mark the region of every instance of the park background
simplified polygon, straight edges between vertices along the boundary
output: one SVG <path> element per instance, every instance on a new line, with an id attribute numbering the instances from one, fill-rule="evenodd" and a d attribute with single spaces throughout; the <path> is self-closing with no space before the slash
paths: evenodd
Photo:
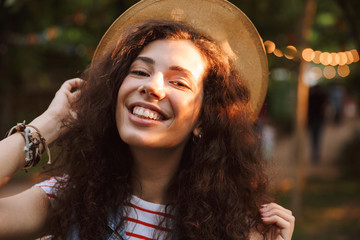
<path id="1" fill-rule="evenodd" d="M 272 193 L 280 204 L 293 210 L 297 220 L 293 239 L 341 240 L 360 239 L 360 121 L 359 117 L 360 89 L 360 66 L 359 61 L 360 39 L 360 19 L 358 15 L 360 1 L 349 0 L 230 0 L 252 20 L 264 42 L 269 64 L 269 90 L 258 123 L 263 139 L 264 156 L 268 162 Z M 4 135 L 14 124 L 25 119 L 29 121 L 43 112 L 47 107 L 59 87 L 66 79 L 78 77 L 89 64 L 97 44 L 108 27 L 121 13 L 138 1 L 132 0 L 61 0 L 1 0 L 0 5 L 0 134 Z M 319 162 L 313 163 L 311 156 L 311 136 L 306 119 L 308 110 L 319 104 L 324 112 L 322 127 Z M 8 196 L 29 187 L 39 179 L 41 165 L 27 172 L 21 171 L 0 191 L 0 196 Z M 309 96 L 315 88 L 321 88 L 324 98 L 320 100 L 308 103 Z"/>

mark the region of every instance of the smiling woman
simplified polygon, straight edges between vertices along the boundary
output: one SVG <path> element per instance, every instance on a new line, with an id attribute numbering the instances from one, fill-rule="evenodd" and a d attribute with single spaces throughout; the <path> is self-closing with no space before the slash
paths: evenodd
<path id="1" fill-rule="evenodd" d="M 191 41 L 181 40 L 158 40 L 151 43 L 144 48 L 130 67 L 129 75 L 125 77 L 118 94 L 118 104 L 116 112 L 116 116 L 117 126 L 121 139 L 132 147 L 180 148 L 182 152 L 190 134 L 194 129 L 201 107 L 203 91 L 203 77 L 206 64 L 199 52 Z M 149 117 L 150 114 L 157 116 L 160 120 L 154 120 Z"/>
<path id="2" fill-rule="evenodd" d="M 47 144 L 56 143 L 61 149 L 60 155 L 47 171 L 53 177 L 16 196 L 0 200 L 0 239 L 32 238 L 49 234 L 55 239 L 263 239 L 291 239 L 294 226 L 294 218 L 289 210 L 269 201 L 266 191 L 267 182 L 259 149 L 259 139 L 254 126 L 254 113 L 264 96 L 255 97 L 248 82 L 251 77 L 246 70 L 240 71 L 247 63 L 241 54 L 236 59 L 228 52 L 230 44 L 221 45 L 190 24 L 196 15 L 192 15 L 191 21 L 175 22 L 171 17 L 159 20 L 145 19 L 133 22 L 126 30 L 119 30 L 117 24 L 123 20 L 122 16 L 112 25 L 99 45 L 92 64 L 84 73 L 81 79 L 73 79 L 66 81 L 57 93 L 47 111 L 27 125 L 18 125 L 16 133 L 0 142 L 0 174 L 1 178 L 9 176 L 22 167 L 35 165 L 32 155 L 24 161 L 25 155 L 22 151 L 25 137 L 27 147 L 31 152 L 40 154 Z M 141 2 L 129 11 L 138 16 L 151 3 L 173 6 L 174 0 L 154 1 L 148 0 Z M 204 1 L 199 2 L 224 5 L 232 7 L 227 1 Z M 185 3 L 190 4 L 194 1 L 183 0 L 179 6 L 190 11 Z M 260 51 L 250 57 L 261 58 Z M 252 84 L 260 85 L 261 78 Z"/>

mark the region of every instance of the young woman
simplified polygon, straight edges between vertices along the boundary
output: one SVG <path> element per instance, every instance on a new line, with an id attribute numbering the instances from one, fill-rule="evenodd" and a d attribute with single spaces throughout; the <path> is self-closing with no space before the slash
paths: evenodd
<path id="1" fill-rule="evenodd" d="M 30 239 L 48 234 L 60 239 L 263 239 L 291 239 L 294 226 L 294 218 L 289 210 L 270 202 L 266 194 L 266 181 L 256 132 L 254 128 L 249 92 L 231 60 L 218 45 L 185 25 L 165 20 L 149 20 L 136 25 L 125 31 L 119 41 L 92 64 L 81 79 L 74 79 L 66 81 L 55 96 L 47 111 L 31 122 L 27 128 L 34 132 L 39 132 L 49 145 L 55 141 L 60 145 L 62 152 L 48 171 L 55 177 L 15 196 L 0 200 L 0 239 Z M 25 154 L 22 150 L 27 135 L 18 132 L 1 141 L 0 176 L 4 179 L 23 167 Z M 42 138 L 34 133 L 34 138 Z"/>

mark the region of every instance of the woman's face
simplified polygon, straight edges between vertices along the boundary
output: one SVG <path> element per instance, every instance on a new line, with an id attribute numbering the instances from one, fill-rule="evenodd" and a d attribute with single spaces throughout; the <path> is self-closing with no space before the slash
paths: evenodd
<path id="1" fill-rule="evenodd" d="M 121 139 L 131 146 L 138 146 L 158 148 L 170 148 L 184 145 L 196 125 L 201 106 L 203 95 L 203 76 L 206 65 L 204 60 L 199 51 L 191 41 L 183 40 L 158 40 L 147 45 L 131 65 L 129 73 L 125 78 L 119 90 L 117 102 L 116 117 L 117 126 Z"/>

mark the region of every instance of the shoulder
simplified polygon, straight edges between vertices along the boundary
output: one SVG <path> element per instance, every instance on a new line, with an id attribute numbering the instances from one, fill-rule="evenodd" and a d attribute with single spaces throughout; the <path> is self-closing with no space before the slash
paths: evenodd
<path id="1" fill-rule="evenodd" d="M 52 177 L 46 180 L 34 185 L 33 188 L 37 188 L 42 189 L 45 194 L 47 195 L 48 199 L 50 199 L 51 202 L 56 199 L 57 193 L 60 188 L 61 190 L 63 183 L 64 185 L 67 179 L 67 176 L 62 176 L 64 177 Z"/>

